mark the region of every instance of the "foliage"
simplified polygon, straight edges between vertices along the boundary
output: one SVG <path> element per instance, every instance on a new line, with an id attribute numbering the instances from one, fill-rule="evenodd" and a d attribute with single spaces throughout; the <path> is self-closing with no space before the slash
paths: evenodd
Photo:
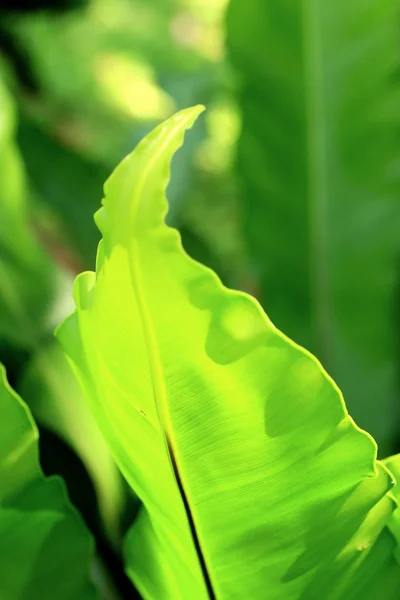
<path id="1" fill-rule="evenodd" d="M 399 283 L 397 230 L 400 222 L 398 132 L 398 28 L 396 0 L 319 1 L 269 0 L 39 0 L 1 3 L 0 14 L 0 357 L 12 386 L 27 401 L 27 407 L 0 376 L 0 600 L 100 597 L 104 600 L 215 598 L 370 600 L 399 597 L 400 528 L 399 455 Z M 198 103 L 208 106 L 178 152 L 184 136 L 202 110 Z M 71 365 L 53 336 L 53 329 L 64 321 L 58 333 Z M 92 221 L 106 180 L 103 206 Z M 136 149 L 108 177 L 114 166 L 136 145 Z M 342 388 L 351 417 L 335 382 Z"/>
<path id="2" fill-rule="evenodd" d="M 34 206 L 28 194 L 23 163 L 16 142 L 16 111 L 12 97 L 4 82 L 0 78 L 0 105 L 1 111 L 0 134 L 0 199 L 0 353 L 9 365 L 12 378 L 16 369 L 18 386 L 23 392 L 40 426 L 56 433 L 73 447 L 86 466 L 95 484 L 100 519 L 92 519 L 98 536 L 106 536 L 109 545 L 118 548 L 121 541 L 121 523 L 125 494 L 116 465 L 90 413 L 82 402 L 82 397 L 67 363 L 59 351 L 45 348 L 48 335 L 70 309 L 64 286 L 69 294 L 68 278 L 63 268 L 56 269 L 54 262 L 40 245 L 35 226 Z M 14 506 L 5 497 L 0 564 L 0 579 L 4 581 L 0 596 L 6 600 L 54 597 L 58 588 L 60 598 L 95 596 L 83 586 L 83 566 L 89 562 L 90 544 L 85 542 L 84 526 L 64 517 L 71 510 L 64 499 L 62 486 L 50 479 L 44 488 L 31 487 L 30 479 L 43 477 L 36 462 L 28 480 L 23 482 L 23 498 L 16 498 Z M 6 463 L 15 455 L 26 450 L 23 445 L 27 435 L 29 444 L 35 444 L 31 456 L 36 456 L 38 431 L 29 415 L 32 432 L 21 438 L 9 436 L 6 429 L 1 433 L 9 445 L 3 449 L 12 455 L 3 457 Z M 13 428 L 4 404 L 0 412 L 2 425 Z M 79 494 L 77 504 L 83 509 L 86 491 L 83 487 Z M 24 562 L 26 570 L 17 578 L 18 557 Z M 72 571 L 71 579 L 62 584 L 57 581 L 68 570 Z M 9 472 L 3 471 L 0 488 L 5 489 L 2 478 L 10 487 Z M 64 552 L 56 552 L 63 535 L 65 540 Z M 47 573 L 54 569 L 54 580 L 46 582 Z M 17 532 L 15 542 L 6 527 Z M 41 456 L 44 465 L 49 462 L 43 452 Z M 96 506 L 90 506 L 91 514 L 96 515 Z M 82 563 L 86 552 L 88 560 Z"/>
<path id="3" fill-rule="evenodd" d="M 52 292 L 52 282 L 49 273 L 51 263 L 36 243 L 29 228 L 28 211 L 25 196 L 25 177 L 19 154 L 14 141 L 15 117 L 13 104 L 6 87 L 0 79 L 0 195 L 1 199 L 0 208 L 0 340 L 10 341 L 23 347 L 31 347 L 41 335 L 43 320 L 47 318 Z"/>
<path id="4" fill-rule="evenodd" d="M 225 289 L 213 272 L 190 259 L 182 249 L 178 233 L 165 225 L 166 200 L 164 196 L 172 155 L 181 144 L 184 131 L 202 110 L 201 106 L 181 112 L 154 130 L 121 164 L 106 183 L 103 206 L 95 217 L 103 236 L 98 252 L 96 273 L 80 274 L 75 285 L 76 310 L 57 332 L 74 365 L 100 427 L 126 479 L 141 499 L 144 506 L 127 539 L 127 569 L 145 598 L 263 598 L 267 588 L 270 598 L 381 598 L 397 598 L 400 585 L 400 569 L 394 555 L 398 540 L 386 526 L 398 504 L 391 492 L 394 477 L 376 458 L 376 446 L 372 438 L 357 428 L 347 413 L 339 391 L 317 361 L 277 330 L 250 296 Z"/>
<path id="5" fill-rule="evenodd" d="M 273 321 L 295 340 L 316 354 L 342 388 L 353 416 L 360 425 L 368 429 L 385 449 L 389 448 L 398 424 L 391 415 L 399 400 L 395 316 L 395 298 L 398 276 L 398 233 L 400 225 L 398 165 L 400 160 L 396 130 L 398 121 L 398 87 L 393 77 L 397 61 L 397 1 L 390 0 L 322 2 L 231 1 L 228 19 L 228 38 L 232 59 L 240 74 L 240 98 L 243 126 L 238 147 L 238 165 L 244 188 L 244 214 L 246 234 L 262 287 L 261 299 Z"/>
<path id="6" fill-rule="evenodd" d="M 36 599 L 51 600 L 56 597 L 62 600 L 77 598 L 84 600 L 94 600 L 97 596 L 89 578 L 89 567 L 93 551 L 93 545 L 81 519 L 67 500 L 64 487 L 58 479 L 44 477 L 39 465 L 38 444 L 38 432 L 27 406 L 11 389 L 6 381 L 4 367 L 0 365 L 0 409 L 1 413 L 0 438 L 0 596 L 5 599 L 22 600 Z"/>

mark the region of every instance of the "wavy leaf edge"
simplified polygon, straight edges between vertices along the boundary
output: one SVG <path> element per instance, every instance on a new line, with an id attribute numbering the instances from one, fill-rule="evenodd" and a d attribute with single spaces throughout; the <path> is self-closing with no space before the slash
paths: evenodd
<path id="1" fill-rule="evenodd" d="M 333 389 L 343 416 L 342 420 L 336 424 L 336 430 L 344 426 L 349 426 L 357 435 L 360 441 L 368 442 L 368 464 L 370 464 L 370 477 L 378 477 L 380 468 L 386 473 L 388 480 L 386 494 L 393 504 L 393 513 L 398 512 L 399 500 L 392 491 L 397 482 L 395 476 L 387 465 L 392 461 L 397 461 L 397 457 L 392 457 L 383 461 L 378 460 L 378 449 L 376 441 L 369 433 L 358 426 L 348 412 L 344 398 L 341 391 L 333 379 L 326 371 L 320 361 L 310 352 L 289 338 L 273 324 L 256 299 L 244 292 L 230 289 L 223 284 L 217 274 L 188 255 L 183 247 L 181 238 L 178 231 L 166 223 L 165 219 L 168 209 L 168 204 L 164 194 L 165 205 L 162 215 L 162 225 L 161 236 L 167 230 L 175 233 L 175 249 L 182 254 L 187 262 L 201 269 L 204 274 L 213 279 L 219 294 L 227 298 L 241 298 L 256 312 L 263 323 L 264 331 L 266 325 L 278 336 L 283 343 L 291 347 L 316 365 L 320 373 Z M 129 160 L 138 153 L 151 138 L 156 138 L 164 126 L 176 120 L 177 124 L 171 135 L 180 136 L 180 143 L 176 142 L 176 150 L 182 145 L 184 131 L 190 127 L 204 109 L 203 105 L 192 108 L 184 109 L 157 127 L 141 141 L 135 149 L 122 160 L 107 180 L 104 186 L 104 195 L 101 208 L 95 213 L 95 221 L 103 236 L 98 247 L 96 266 L 96 271 L 86 271 L 77 276 L 75 280 L 73 294 L 77 310 L 89 308 L 96 290 L 96 279 L 103 268 L 105 256 L 110 254 L 119 243 L 112 240 L 114 214 L 106 214 L 109 208 L 118 212 L 117 207 L 108 207 L 107 189 L 119 175 L 122 169 L 129 169 Z M 64 332 L 68 327 L 67 322 L 77 313 L 75 311 L 60 324 L 55 333 L 67 353 Z M 400 545 L 400 531 L 388 525 L 389 529 L 397 541 Z M 366 463 L 366 450 L 362 461 Z M 400 551 L 396 557 L 400 563 Z M 71 356 L 67 356 L 72 363 Z"/>

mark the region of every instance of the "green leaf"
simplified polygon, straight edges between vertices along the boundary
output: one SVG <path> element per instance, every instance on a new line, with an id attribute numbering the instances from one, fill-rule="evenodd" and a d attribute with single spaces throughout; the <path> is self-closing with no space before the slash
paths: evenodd
<path id="1" fill-rule="evenodd" d="M 397 508 L 394 512 L 389 522 L 389 527 L 396 539 L 398 543 L 395 554 L 397 560 L 400 564 L 400 508 Z M 383 461 L 386 467 L 388 468 L 395 478 L 397 482 L 400 482 L 400 454 L 387 458 Z M 393 490 L 393 494 L 398 502 L 400 502 L 400 485 L 396 485 Z"/>
<path id="2" fill-rule="evenodd" d="M 89 579 L 89 567 L 93 552 L 93 543 L 81 519 L 69 503 L 62 482 L 56 478 L 45 478 L 39 465 L 38 448 L 38 432 L 27 406 L 11 388 L 6 381 L 4 367 L 0 365 L 0 514 L 0 597 L 4 600 L 75 600 L 92 600 L 98 597 Z"/>
<path id="3" fill-rule="evenodd" d="M 94 163 L 70 149 L 65 148 L 31 120 L 25 117 L 22 121 L 19 131 L 18 141 L 21 152 L 24 159 L 31 184 L 43 200 L 57 216 L 61 223 L 71 249 L 76 253 L 84 268 L 93 262 L 99 238 L 98 232 L 93 223 L 93 213 L 97 206 L 97 199 L 107 171 L 102 165 Z M 50 163 L 52 168 L 47 168 Z"/>
<path id="4" fill-rule="evenodd" d="M 397 599 L 400 586 L 400 567 L 394 557 L 397 542 L 387 526 L 397 504 L 390 492 L 392 475 L 376 458 L 376 445 L 371 437 L 357 428 L 347 413 L 340 392 L 315 358 L 278 332 L 252 297 L 225 289 L 212 271 L 190 259 L 182 249 L 178 232 L 163 223 L 167 206 L 164 194 L 168 182 L 170 158 L 182 143 L 183 133 L 202 110 L 200 106 L 180 112 L 147 136 L 106 182 L 103 206 L 95 218 L 104 236 L 98 252 L 96 273 L 84 273 L 77 278 L 75 288 L 76 310 L 57 331 L 84 388 L 92 410 L 126 478 L 144 505 L 127 538 L 127 570 L 146 600 L 250 599 L 299 600 L 360 600 Z"/>
<path id="5" fill-rule="evenodd" d="M 31 347 L 37 340 L 46 326 L 47 312 L 53 296 L 52 265 L 34 239 L 30 230 L 28 208 L 25 201 L 25 178 L 23 166 L 14 141 L 15 127 L 14 107 L 8 91 L 0 77 L 0 258 L 0 339 L 25 347 Z"/>
<path id="6" fill-rule="evenodd" d="M 22 375 L 18 388 L 37 421 L 60 436 L 65 442 L 71 446 L 82 460 L 95 486 L 101 514 L 108 537 L 118 546 L 120 539 L 120 521 L 124 503 L 124 490 L 118 469 L 85 401 L 70 366 L 58 344 L 54 343 L 37 352 Z"/>
<path id="7" fill-rule="evenodd" d="M 395 404 L 399 399 L 395 359 L 394 289 L 397 278 L 398 233 L 400 229 L 399 181 L 393 179 L 399 162 L 398 142 L 396 138 L 398 115 L 398 91 L 394 73 L 398 59 L 397 0 L 338 0 L 334 2 L 285 0 L 232 0 L 228 14 L 228 47 L 240 79 L 240 100 L 243 124 L 238 150 L 238 165 L 243 187 L 243 214 L 247 239 L 257 273 L 262 283 L 262 303 L 275 323 L 293 339 L 316 354 L 342 388 L 352 415 L 359 424 L 370 431 L 385 448 L 389 445 L 396 423 L 392 416 Z"/>

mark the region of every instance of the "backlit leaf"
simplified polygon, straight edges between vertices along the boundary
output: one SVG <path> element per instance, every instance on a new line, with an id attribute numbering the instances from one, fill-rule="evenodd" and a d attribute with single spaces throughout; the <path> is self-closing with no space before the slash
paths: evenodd
<path id="1" fill-rule="evenodd" d="M 146 600 L 260 599 L 279 600 L 397 600 L 400 587 L 400 567 L 395 558 L 397 541 L 388 526 L 397 504 L 391 493 L 393 476 L 383 464 L 376 461 L 376 444 L 369 435 L 359 430 L 347 413 L 340 392 L 315 358 L 277 331 L 254 298 L 225 288 L 211 270 L 195 262 L 183 251 L 178 232 L 164 223 L 167 206 L 164 193 L 168 182 L 170 161 L 202 107 L 184 110 L 151 132 L 114 172 L 105 185 L 105 198 L 96 219 L 103 236 L 98 252 L 96 273 L 80 274 L 75 285 L 76 310 L 57 332 L 86 392 L 87 399 L 125 477 L 144 505 L 127 538 L 127 570 Z"/>

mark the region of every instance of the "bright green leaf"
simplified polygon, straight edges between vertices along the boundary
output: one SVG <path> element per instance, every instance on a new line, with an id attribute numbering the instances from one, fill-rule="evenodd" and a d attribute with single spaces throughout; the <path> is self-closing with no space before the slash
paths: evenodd
<path id="1" fill-rule="evenodd" d="M 0 365 L 0 581 L 0 599 L 6 600 L 94 600 L 97 596 L 89 577 L 89 570 L 93 549 L 92 541 L 82 521 L 69 503 L 62 482 L 56 478 L 45 478 L 39 465 L 38 448 L 38 432 L 27 406 L 11 388 L 6 381 L 4 368 Z"/>
<path id="2" fill-rule="evenodd" d="M 168 182 L 170 158 L 182 143 L 184 132 L 202 110 L 198 107 L 183 111 L 154 130 L 116 170 L 105 185 L 105 198 L 96 218 L 104 238 L 99 248 L 96 272 L 79 275 L 75 288 L 76 310 L 57 331 L 85 390 L 92 410 L 126 478 L 144 505 L 127 538 L 127 570 L 146 600 L 260 599 L 279 600 L 397 600 L 400 587 L 400 567 L 394 557 L 397 542 L 387 526 L 396 505 L 390 492 L 392 475 L 376 458 L 376 445 L 371 437 L 358 429 L 347 413 L 340 392 L 315 358 L 277 331 L 252 297 L 225 289 L 212 271 L 192 260 L 183 252 L 178 232 L 163 223 L 167 207 L 164 192 Z"/>
<path id="3" fill-rule="evenodd" d="M 240 101 L 243 124 L 238 150 L 238 164 L 243 185 L 243 215 L 247 240 L 262 287 L 262 303 L 273 321 L 296 341 L 316 354 L 344 391 L 351 414 L 361 426 L 368 429 L 385 449 L 390 445 L 397 422 L 392 418 L 394 407 L 399 400 L 394 317 L 400 216 L 399 187 L 394 178 L 399 160 L 397 130 L 399 98 L 394 72 L 398 61 L 398 0 L 309 0 L 302 2 L 295 0 L 232 0 L 228 14 L 228 47 L 240 81 Z"/>

